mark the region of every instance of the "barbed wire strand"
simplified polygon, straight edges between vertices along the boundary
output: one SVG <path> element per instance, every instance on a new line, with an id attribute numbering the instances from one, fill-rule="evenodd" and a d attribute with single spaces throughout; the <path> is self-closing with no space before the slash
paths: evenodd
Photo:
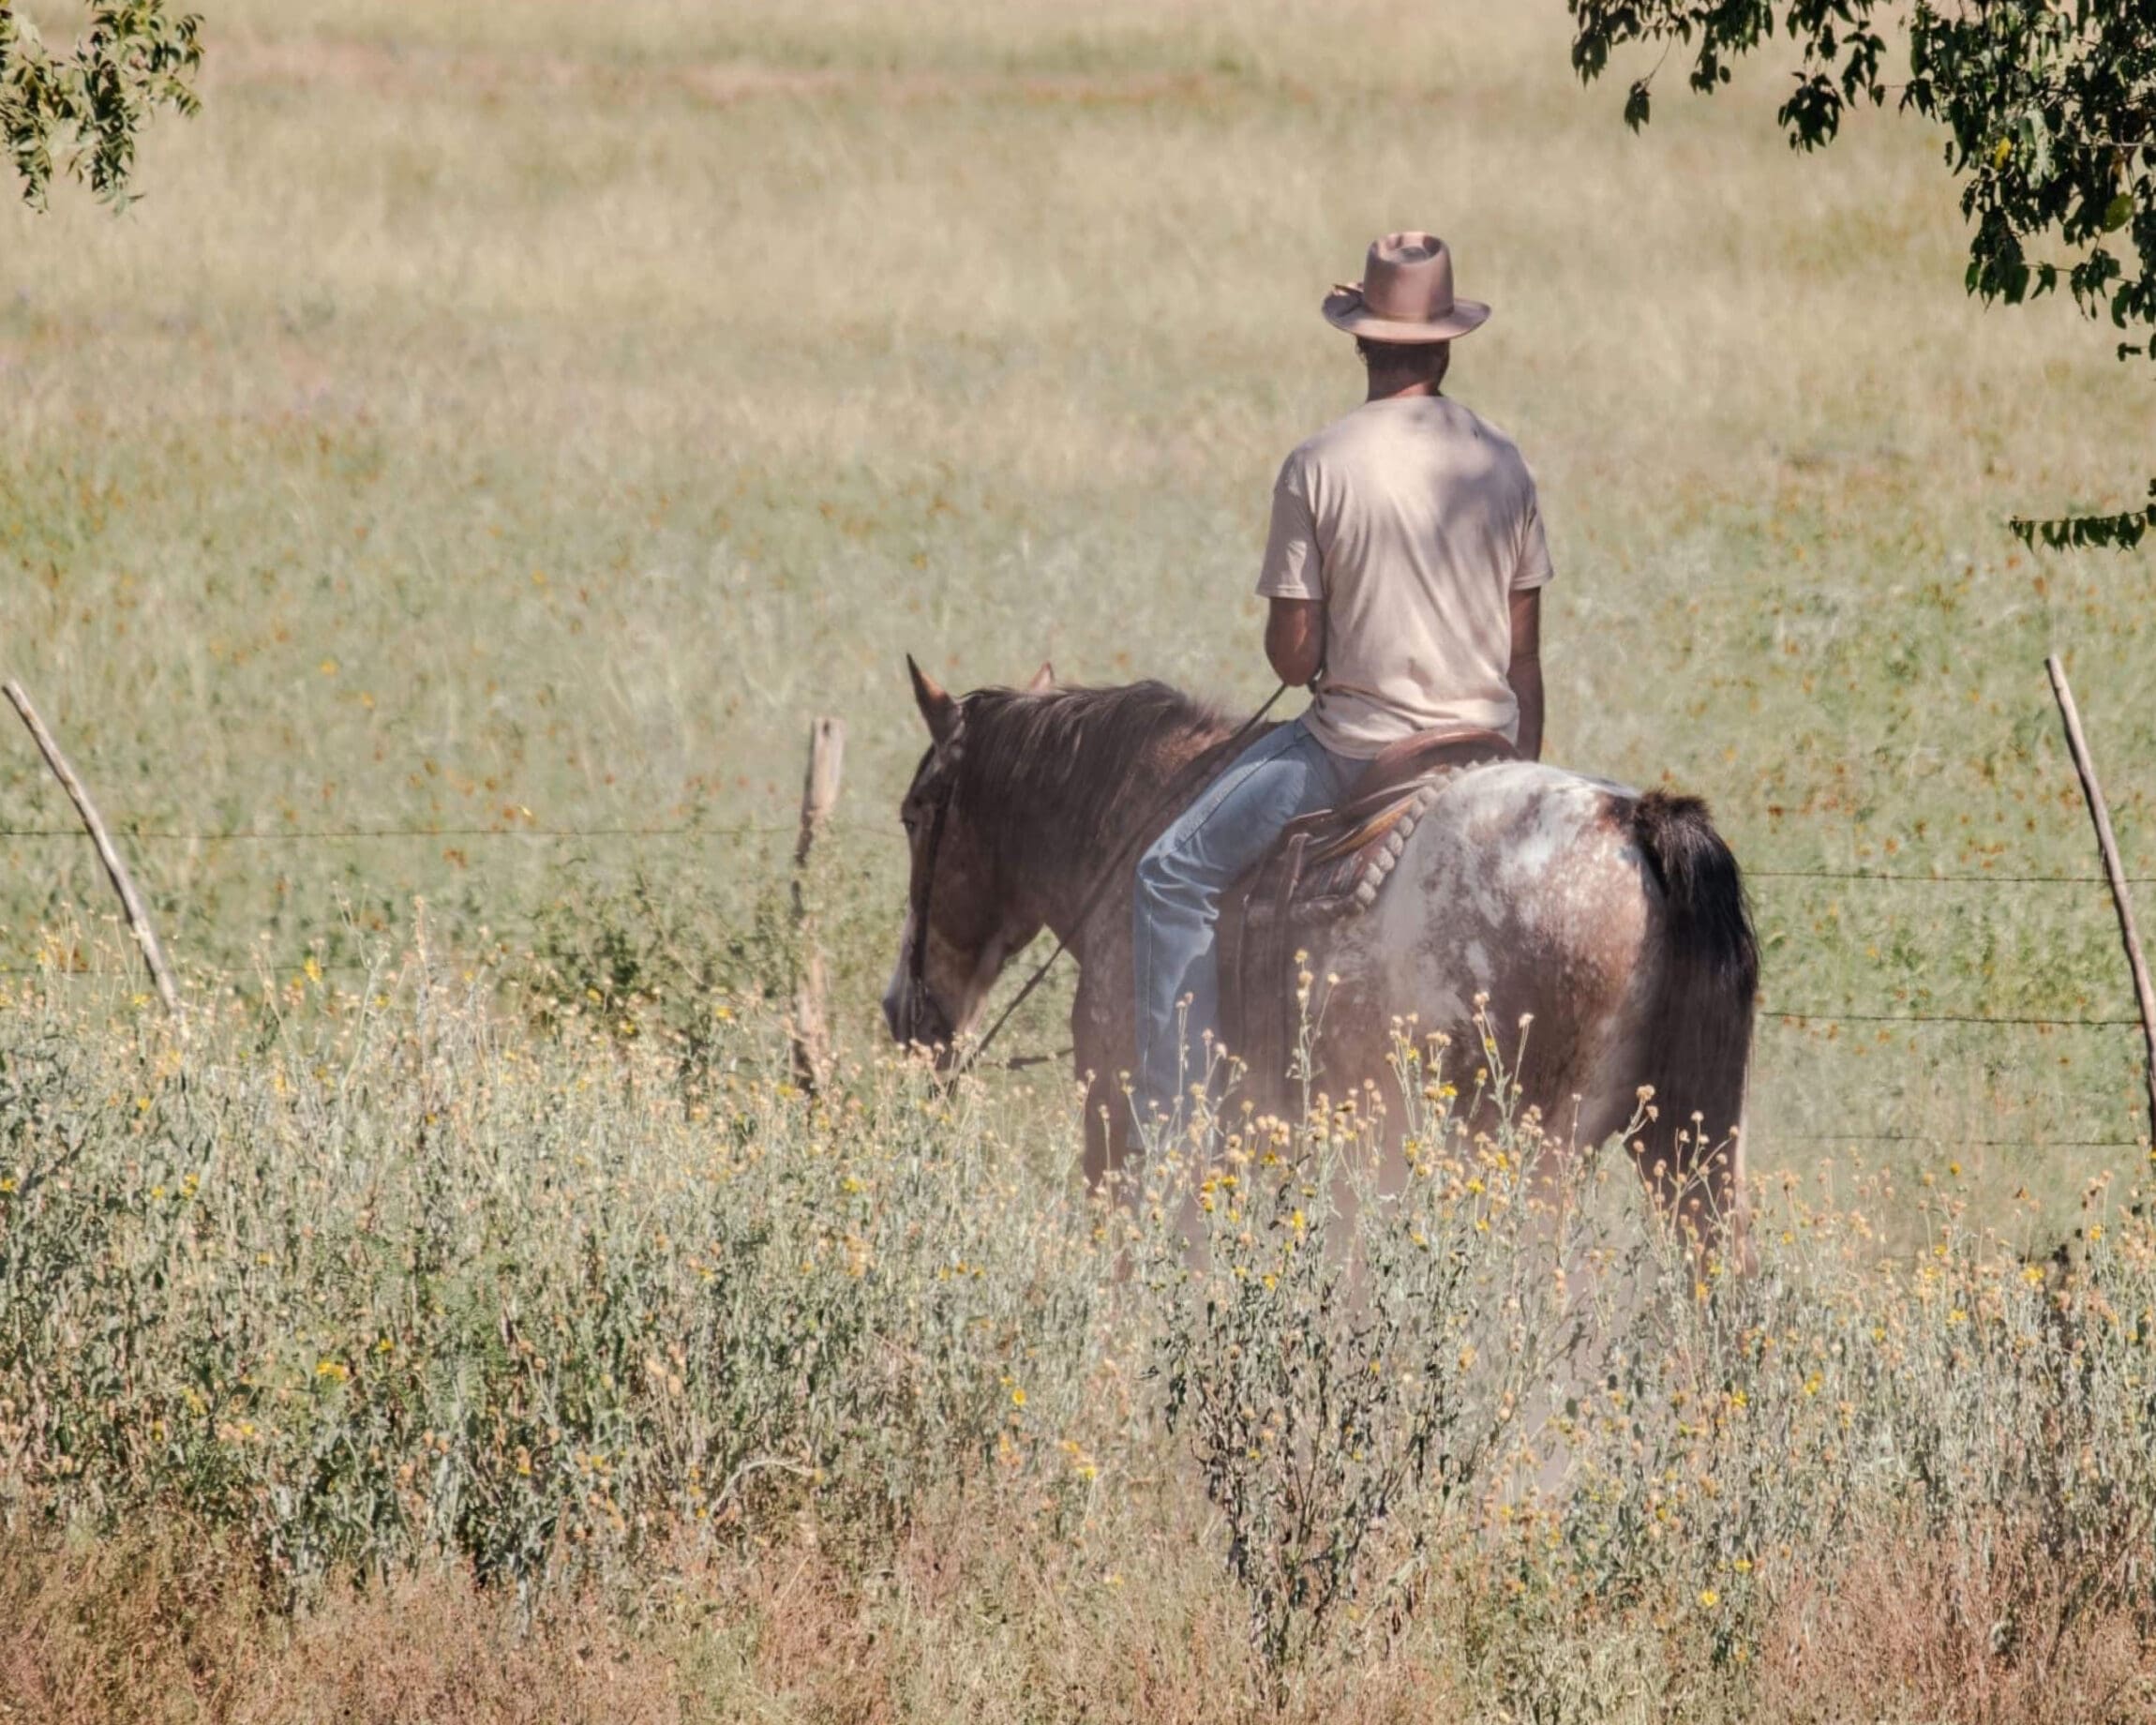
<path id="1" fill-rule="evenodd" d="M 1767 1140 L 1789 1143 L 1885 1143 L 1935 1144 L 1952 1147 L 2053 1149 L 2080 1148 L 2141 1148 L 2142 1140 L 2113 1138 L 2031 1139 L 2028 1138 L 1965 1138 L 1944 1133 L 1848 1132 L 1794 1133 L 1772 1132 L 1762 1134 Z M 2138 1019 L 2050 1019 L 2013 1016 L 1996 1017 L 1958 1014 L 1924 1015 L 1815 1014 L 1773 1012 L 1764 1015 L 1770 1019 L 1832 1022 L 1836 1018 L 1870 1022 L 2068 1028 L 2108 1028 L 2138 1025 Z M 262 967 L 273 971 L 304 972 L 310 959 L 321 973 L 390 976 L 399 968 L 393 963 L 323 959 L 310 953 L 298 959 Z M 0 976 L 43 976 L 55 980 L 86 982 L 120 980 L 122 972 L 35 966 L 0 966 Z"/>
<path id="2" fill-rule="evenodd" d="M 1964 1148 L 2142 1148 L 2144 1140 L 2107 1138 L 2062 1138 L 2038 1139 L 2004 1138 L 1964 1138 L 1949 1133 L 1861 1132 L 1818 1132 L 1797 1133 L 1769 1132 L 1759 1134 L 1766 1141 L 1790 1143 L 1875 1142 L 1885 1143 L 1929 1143 Z"/>
<path id="3" fill-rule="evenodd" d="M 2134 1016 L 2074 1018 L 2019 1014 L 1940 1013 L 1883 1013 L 1844 1011 L 1762 1008 L 1759 1018 L 1768 1023 L 1829 1025 L 1854 1023 L 2069 1029 L 2138 1028 L 2141 1020 Z M 0 965 L 0 976 L 46 976 L 64 981 L 92 981 L 118 977 L 125 972 L 56 965 Z M 270 970 L 303 970 L 310 960 L 323 971 L 369 972 L 388 967 L 356 961 L 322 959 L 319 954 L 305 953 L 268 963 Z"/>
<path id="4" fill-rule="evenodd" d="M 376 840 L 512 838 L 546 840 L 686 836 L 707 837 L 791 835 L 798 833 L 798 825 L 756 823 L 712 826 L 694 824 L 576 828 L 445 827 L 437 828 L 361 827 L 269 830 L 243 829 L 195 832 L 163 829 L 123 830 L 120 836 L 138 841 L 209 844 L 243 842 L 338 842 Z M 0 829 L 0 839 L 80 839 L 87 836 L 82 829 Z"/>
<path id="5" fill-rule="evenodd" d="M 673 837 L 791 836 L 799 828 L 789 822 L 745 822 L 712 825 L 687 823 L 584 827 L 430 827 L 357 826 L 307 828 L 187 830 L 141 828 L 123 831 L 123 836 L 137 841 L 202 844 L 515 838 L 553 841 Z M 2003 874 L 1981 871 L 1911 871 L 1752 867 L 1744 870 L 1747 878 L 1945 886 L 1957 885 L 2107 885 L 2100 874 Z M 87 836 L 79 827 L 0 828 L 0 840 L 70 840 Z M 881 834 L 882 827 L 858 822 L 834 822 L 828 830 Z M 2156 876 L 2129 876 L 2129 884 L 2156 885 Z"/>
<path id="6" fill-rule="evenodd" d="M 1746 879 L 1803 879 L 1894 884 L 1939 885 L 2108 885 L 2105 876 L 2093 874 L 2036 874 L 2006 875 L 1979 872 L 1945 872 L 1924 873 L 1882 871 L 1843 871 L 1818 869 L 1744 868 Z M 2130 884 L 2156 884 L 2156 876 L 2127 876 Z"/>
<path id="7" fill-rule="evenodd" d="M 1761 1017 L 1799 1023 L 1940 1024 L 2061 1028 L 2139 1027 L 2138 1016 L 2062 1018 L 2033 1015 L 1955 1013 L 1885 1013 L 1852 1011 L 1800 1011 L 1762 1008 Z"/>

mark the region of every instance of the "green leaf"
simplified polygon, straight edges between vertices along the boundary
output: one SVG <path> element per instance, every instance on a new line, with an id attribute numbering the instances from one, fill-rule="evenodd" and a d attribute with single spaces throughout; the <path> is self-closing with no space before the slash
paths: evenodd
<path id="1" fill-rule="evenodd" d="M 2100 548 L 2125 551 L 2134 549 L 2156 524 L 2156 480 L 2149 486 L 2150 505 L 2146 509 L 2107 516 L 2072 516 L 2049 519 L 2012 518 L 2007 525 L 2018 539 L 2033 549 L 2039 542 L 2055 548 Z"/>
<path id="2" fill-rule="evenodd" d="M 2115 232 L 2124 227 L 2134 215 L 2134 200 L 2130 192 L 2119 192 L 2105 208 L 2102 224 L 2104 232 Z"/>

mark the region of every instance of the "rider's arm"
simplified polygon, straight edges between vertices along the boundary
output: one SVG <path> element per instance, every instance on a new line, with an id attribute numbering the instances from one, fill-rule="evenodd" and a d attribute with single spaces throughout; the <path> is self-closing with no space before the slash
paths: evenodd
<path id="1" fill-rule="evenodd" d="M 1511 647 L 1507 681 L 1519 702 L 1518 749 L 1524 758 L 1540 760 L 1544 723 L 1544 685 L 1539 655 L 1539 620 L 1541 589 L 1537 587 L 1510 594 Z"/>
<path id="2" fill-rule="evenodd" d="M 1314 680 L 1323 662 L 1325 640 L 1324 601 L 1275 597 L 1270 600 L 1265 641 L 1267 657 L 1276 674 L 1289 686 L 1305 686 Z"/>
<path id="3" fill-rule="evenodd" d="M 1284 684 L 1300 687 L 1313 682 L 1323 664 L 1325 634 L 1323 561 L 1303 471 L 1303 454 L 1299 449 L 1284 462 L 1274 488 L 1267 544 L 1256 591 L 1269 603 L 1265 640 L 1267 660 Z"/>

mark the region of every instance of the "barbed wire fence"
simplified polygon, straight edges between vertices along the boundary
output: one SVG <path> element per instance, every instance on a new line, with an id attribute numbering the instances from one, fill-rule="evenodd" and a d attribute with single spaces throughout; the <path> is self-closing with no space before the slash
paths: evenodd
<path id="1" fill-rule="evenodd" d="M 2119 917 L 2142 1012 L 2119 1015 L 1865 1010 L 1764 1004 L 1761 1021 L 1793 1028 L 1852 1025 L 2053 1030 L 2140 1029 L 2148 1042 L 2152 1131 L 2156 1131 L 2156 1027 L 2149 1024 L 2149 990 L 2125 888 L 2156 884 L 2156 877 L 2124 874 L 2061 666 L 2056 658 L 2047 662 L 2098 833 L 2107 873 L 2008 872 L 1991 869 L 1919 871 L 1886 867 L 1752 867 L 1744 871 L 1748 881 L 1815 881 L 1858 886 L 1963 889 L 2109 888 Z M 539 823 L 399 825 L 359 823 L 187 828 L 142 826 L 119 830 L 130 846 L 213 847 L 419 843 L 614 844 L 667 839 L 711 840 L 801 835 L 796 876 L 806 856 L 808 814 L 801 826 L 765 821 L 708 822 L 691 819 L 570 827 Z M 132 912 L 140 917 L 107 832 L 18 687 L 7 690 L 84 818 L 83 825 L 0 827 L 0 842 L 96 843 Z M 2036 1148 L 2138 1148 L 2147 1138 L 1955 1139 L 1954 1143 Z M 1939 1137 L 1916 1132 L 1776 1133 L 1788 1142 L 1939 1143 Z M 94 977 L 97 972 L 48 964 L 0 965 L 0 976 Z M 374 966 L 308 953 L 291 967 L 346 972 L 371 971 Z M 153 933 L 137 927 L 168 1005 L 173 1003 Z M 828 809 L 816 818 L 823 828 L 857 834 L 882 833 L 883 829 L 828 819 Z"/>
<path id="2" fill-rule="evenodd" d="M 794 823 L 751 820 L 511 826 L 342 824 L 213 828 L 136 827 L 115 832 L 130 846 L 299 846 L 392 843 L 613 844 L 657 839 L 712 840 L 793 837 Z M 1859 1025 L 2058 1030 L 2129 1030 L 2140 1027 L 2138 1015 L 1854 1010 L 1768 1004 L 1761 1009 L 1762 1024 L 1810 1027 Z M 1753 866 L 1744 871 L 1749 881 L 1817 881 L 1856 886 L 1938 888 L 2103 888 L 2109 884 L 2103 874 Z M 2119 1137 L 1971 1138 L 1955 1135 L 1951 1141 L 1974 1147 L 2056 1148 L 2133 1148 L 2142 1141 Z M 1939 1134 L 1889 1132 L 1776 1132 L 1775 1137 L 1789 1143 L 1937 1143 Z M 0 826 L 0 842 L 88 843 L 82 827 Z M 42 975 L 96 981 L 98 972 L 34 965 L 0 965 L 0 976 Z M 861 821 L 832 821 L 831 830 L 862 838 L 891 837 L 884 828 Z M 315 958 L 320 969 L 339 973 L 367 973 L 367 963 Z M 2156 885 L 2156 876 L 2131 876 L 2133 885 Z M 304 953 L 281 968 L 298 969 L 312 955 Z"/>

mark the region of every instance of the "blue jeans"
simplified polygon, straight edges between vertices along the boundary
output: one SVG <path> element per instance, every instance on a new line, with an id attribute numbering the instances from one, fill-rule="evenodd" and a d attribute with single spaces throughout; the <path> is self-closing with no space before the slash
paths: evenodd
<path id="1" fill-rule="evenodd" d="M 1157 1110 L 1173 1114 L 1188 1087 L 1206 1077 L 1206 1034 L 1218 1032 L 1219 982 L 1215 930 L 1221 892 L 1259 860 L 1290 821 L 1338 802 L 1366 763 L 1331 754 L 1298 719 L 1267 734 L 1244 751 L 1151 846 L 1137 865 L 1133 959 L 1137 998 L 1138 1062 L 1135 1097 L 1141 1121 Z"/>

